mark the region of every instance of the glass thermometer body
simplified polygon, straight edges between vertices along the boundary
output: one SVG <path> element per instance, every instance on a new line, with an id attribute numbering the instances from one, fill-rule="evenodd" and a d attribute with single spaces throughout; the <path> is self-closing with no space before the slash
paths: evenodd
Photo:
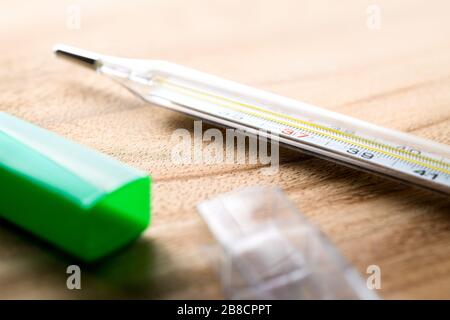
<path id="1" fill-rule="evenodd" d="M 444 193 L 450 195 L 450 150 L 449 146 L 378 126 L 324 109 L 237 83 L 164 61 L 127 59 L 102 55 L 58 44 L 55 48 L 55 53 L 81 63 L 119 82 L 136 94 L 149 102 L 193 116 L 222 126 L 245 130 L 251 134 L 259 134 L 276 140 L 290 147 L 368 171 Z"/>

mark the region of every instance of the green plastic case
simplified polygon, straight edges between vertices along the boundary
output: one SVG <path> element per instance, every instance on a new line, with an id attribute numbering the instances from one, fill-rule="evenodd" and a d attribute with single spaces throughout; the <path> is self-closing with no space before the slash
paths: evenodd
<path id="1" fill-rule="evenodd" d="M 151 179 L 147 174 L 119 162 L 111 158 L 5 113 L 0 111 L 0 216 L 23 228 L 86 262 L 91 262 L 107 255 L 135 239 L 146 229 L 150 221 L 150 191 Z"/>

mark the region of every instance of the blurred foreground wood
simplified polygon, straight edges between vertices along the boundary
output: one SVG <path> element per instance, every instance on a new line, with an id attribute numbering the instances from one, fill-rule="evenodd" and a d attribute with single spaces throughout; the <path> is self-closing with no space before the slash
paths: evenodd
<path id="1" fill-rule="evenodd" d="M 377 1 L 381 20 L 372 20 L 374 9 L 369 1 L 347 1 L 343 4 L 329 1 L 153 1 L 78 1 L 75 9 L 69 1 L 44 1 L 26 5 L 4 0 L 0 6 L 0 40 L 2 47 L 0 62 L 0 109 L 58 133 L 149 172 L 154 179 L 152 225 L 141 239 L 116 255 L 94 266 L 82 266 L 82 290 L 69 291 L 66 287 L 66 267 L 77 262 L 0 220 L 0 298 L 222 298 L 220 287 L 204 246 L 215 243 L 195 208 L 200 201 L 240 187 L 259 184 L 280 186 L 310 220 L 320 227 L 365 278 L 368 265 L 379 265 L 382 273 L 380 296 L 384 298 L 450 298 L 450 202 L 447 198 L 304 155 L 281 149 L 280 171 L 274 175 L 264 175 L 259 165 L 175 165 L 170 161 L 172 132 L 180 127 L 193 131 L 193 120 L 183 115 L 145 104 L 114 83 L 89 71 L 53 58 L 51 48 L 54 43 L 62 42 L 113 55 L 168 60 L 314 104 L 381 125 L 408 132 L 450 145 L 450 26 L 448 1 Z"/>

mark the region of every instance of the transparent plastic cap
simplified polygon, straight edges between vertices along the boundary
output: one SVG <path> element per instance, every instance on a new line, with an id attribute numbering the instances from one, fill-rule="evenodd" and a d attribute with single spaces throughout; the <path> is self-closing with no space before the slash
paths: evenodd
<path id="1" fill-rule="evenodd" d="M 233 299 L 378 299 L 377 295 L 369 289 L 356 271 L 345 260 L 327 238 L 301 215 L 280 189 L 269 187 L 254 187 L 226 194 L 199 204 L 198 209 L 217 240 L 220 248 L 219 269 L 223 288 L 227 297 Z"/>

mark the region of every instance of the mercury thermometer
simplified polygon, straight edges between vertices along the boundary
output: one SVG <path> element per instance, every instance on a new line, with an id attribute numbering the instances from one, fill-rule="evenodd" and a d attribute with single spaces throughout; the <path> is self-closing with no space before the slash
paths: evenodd
<path id="1" fill-rule="evenodd" d="M 104 55 L 64 45 L 55 45 L 54 50 L 55 54 L 80 63 L 118 82 L 148 102 L 192 116 L 221 126 L 244 130 L 249 133 L 263 135 L 270 139 L 275 139 L 291 148 L 357 168 L 444 193 L 450 195 L 450 146 L 382 127 L 308 104 L 234 82 L 165 61 L 153 60 L 128 59 Z"/>

